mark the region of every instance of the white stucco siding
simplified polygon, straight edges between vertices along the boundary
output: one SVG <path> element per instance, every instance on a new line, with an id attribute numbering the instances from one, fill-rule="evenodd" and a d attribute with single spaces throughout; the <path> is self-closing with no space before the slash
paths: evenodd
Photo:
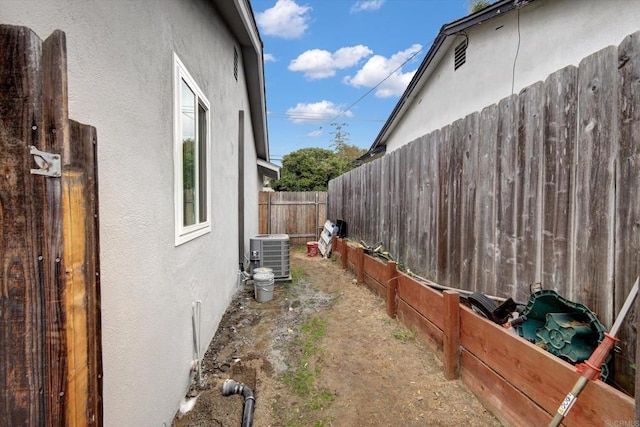
<path id="1" fill-rule="evenodd" d="M 538 0 L 521 8 L 518 26 L 518 11 L 513 11 L 465 30 L 469 38 L 466 63 L 454 72 L 453 53 L 455 46 L 465 38 L 461 35 L 450 36 L 450 46 L 439 63 L 432 63 L 430 69 L 431 74 L 424 86 L 412 96 L 408 110 L 389 135 L 387 141 L 387 151 L 392 151 L 419 137 L 492 104 L 509 95 L 516 93 L 537 81 L 544 80 L 550 74 L 568 65 L 578 65 L 583 58 L 609 45 L 618 45 L 628 35 L 640 30 L 640 0 L 612 0 L 608 1 L 590 0 Z"/>
<path id="2" fill-rule="evenodd" d="M 189 363 L 194 357 L 192 349 L 191 311 L 194 300 L 202 300 L 202 342 L 205 350 L 236 288 L 238 263 L 237 248 L 238 110 L 245 110 L 245 171 L 251 172 L 245 180 L 247 194 L 244 213 L 247 237 L 257 229 L 257 173 L 249 103 L 241 67 L 238 82 L 233 75 L 233 50 L 235 42 L 208 0 L 89 1 L 85 0 L 0 0 L 0 23 L 29 26 L 44 40 L 55 28 L 66 32 L 68 57 L 69 118 L 97 127 L 98 139 L 103 356 L 104 374 L 104 425 L 109 426 L 159 426 L 169 424 L 188 385 Z M 173 127 L 173 51 L 180 58 L 211 103 L 212 189 L 212 232 L 176 247 L 174 237 Z"/>

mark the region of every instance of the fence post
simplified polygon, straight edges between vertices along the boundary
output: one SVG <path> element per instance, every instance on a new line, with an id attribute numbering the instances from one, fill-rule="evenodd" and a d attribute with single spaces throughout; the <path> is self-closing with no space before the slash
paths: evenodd
<path id="1" fill-rule="evenodd" d="M 319 202 L 318 193 L 316 190 L 315 195 L 315 200 L 314 204 L 315 208 L 315 237 L 317 241 L 320 237 L 321 232 L 319 229 Z"/>
<path id="2" fill-rule="evenodd" d="M 334 233 L 331 238 L 331 243 L 332 253 L 335 252 L 341 254 L 341 248 L 339 248 L 338 244 L 338 240 L 336 234 Z"/>
<path id="3" fill-rule="evenodd" d="M 397 306 L 396 302 L 397 288 L 397 264 L 393 261 L 389 261 L 386 266 L 385 283 L 387 292 L 386 297 L 386 307 L 388 316 L 392 318 L 396 318 Z"/>
<path id="4" fill-rule="evenodd" d="M 364 248 L 360 246 L 356 249 L 357 257 L 357 284 L 361 286 L 364 282 Z"/>
<path id="5" fill-rule="evenodd" d="M 443 291 L 444 303 L 443 335 L 444 371 L 445 377 L 449 380 L 457 379 L 459 376 L 459 365 L 460 353 L 459 349 L 460 341 L 460 300 L 458 292 L 450 290 Z"/>
<path id="6" fill-rule="evenodd" d="M 340 261 L 341 259 L 341 265 L 343 269 L 347 269 L 348 262 L 348 245 L 343 241 L 345 240 L 341 240 L 341 256 Z"/>
<path id="7" fill-rule="evenodd" d="M 268 192 L 268 197 L 267 216 L 267 234 L 271 234 L 271 225 L 272 221 L 271 214 L 271 192 Z"/>

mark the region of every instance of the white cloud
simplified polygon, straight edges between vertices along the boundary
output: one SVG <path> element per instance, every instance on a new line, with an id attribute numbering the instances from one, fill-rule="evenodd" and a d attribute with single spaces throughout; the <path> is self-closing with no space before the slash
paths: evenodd
<path id="1" fill-rule="evenodd" d="M 374 53 L 368 47 L 361 45 L 350 47 L 345 47 L 337 50 L 333 54 L 326 50 L 316 49 L 305 51 L 290 63 L 288 69 L 295 72 L 303 72 L 306 78 L 313 80 L 333 77 L 336 73 L 336 69 L 342 69 L 354 66 L 362 59 Z"/>
<path id="2" fill-rule="evenodd" d="M 351 47 L 344 47 L 337 50 L 332 56 L 336 68 L 344 69 L 355 65 L 363 58 L 367 57 L 373 53 L 367 46 L 358 45 Z"/>
<path id="3" fill-rule="evenodd" d="M 267 53 L 263 55 L 263 59 L 265 63 L 268 62 L 276 62 L 276 59 L 274 55 L 269 53 Z"/>
<path id="4" fill-rule="evenodd" d="M 262 34 L 269 35 L 286 39 L 294 39 L 302 37 L 308 27 L 309 13 L 312 9 L 310 6 L 300 6 L 293 0 L 278 0 L 273 7 L 262 12 L 256 14 L 256 21 L 259 26 Z"/>
<path id="5" fill-rule="evenodd" d="M 333 61 L 331 53 L 325 50 L 315 49 L 304 52 L 290 63 L 288 69 L 292 71 L 299 71 L 304 72 L 305 76 L 310 79 L 319 79 L 334 76 L 335 72 L 333 65 Z"/>
<path id="6" fill-rule="evenodd" d="M 295 107 L 288 109 L 286 113 L 290 121 L 297 123 L 304 123 L 330 120 L 342 113 L 348 117 L 352 117 L 354 115 L 349 111 L 343 112 L 340 106 L 336 105 L 330 101 L 325 100 L 315 103 L 298 103 Z"/>
<path id="7" fill-rule="evenodd" d="M 317 129 L 319 130 L 315 130 L 307 134 L 307 136 L 312 137 L 318 137 L 323 135 L 323 133 L 322 129 Z"/>
<path id="8" fill-rule="evenodd" d="M 379 10 L 382 6 L 386 0 L 367 0 L 365 1 L 357 1 L 351 8 L 350 12 L 355 13 L 365 11 L 372 11 Z"/>
<path id="9" fill-rule="evenodd" d="M 397 53 L 388 58 L 378 55 L 371 57 L 357 73 L 354 77 L 348 76 L 343 79 L 343 83 L 356 87 L 374 87 L 384 80 L 376 90 L 375 96 L 382 98 L 397 96 L 402 94 L 416 71 L 405 72 L 399 67 L 415 54 L 423 48 L 420 44 L 415 44 L 407 49 Z"/>

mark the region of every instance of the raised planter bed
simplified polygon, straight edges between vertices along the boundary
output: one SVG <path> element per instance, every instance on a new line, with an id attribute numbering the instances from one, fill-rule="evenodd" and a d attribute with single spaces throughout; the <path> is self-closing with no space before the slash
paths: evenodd
<path id="1" fill-rule="evenodd" d="M 356 274 L 358 284 L 364 284 L 386 300 L 388 316 L 396 317 L 434 348 L 442 358 L 446 377 L 452 379 L 459 377 L 500 421 L 507 425 L 548 425 L 561 402 L 579 377 L 573 366 L 478 315 L 460 303 L 458 293 L 450 291 L 440 292 L 396 270 L 395 263 L 383 261 L 365 254 L 360 246 L 346 240 L 334 238 L 333 249 L 343 266 Z M 588 384 L 563 422 L 568 426 L 603 425 L 634 425 L 634 399 L 600 381 L 593 381 Z"/>

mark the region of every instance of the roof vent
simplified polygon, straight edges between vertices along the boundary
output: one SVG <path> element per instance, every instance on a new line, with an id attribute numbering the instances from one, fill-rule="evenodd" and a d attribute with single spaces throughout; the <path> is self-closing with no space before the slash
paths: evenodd
<path id="1" fill-rule="evenodd" d="M 468 43 L 466 39 L 455 47 L 454 56 L 454 70 L 456 70 L 463 65 L 466 61 L 466 51 Z"/>

